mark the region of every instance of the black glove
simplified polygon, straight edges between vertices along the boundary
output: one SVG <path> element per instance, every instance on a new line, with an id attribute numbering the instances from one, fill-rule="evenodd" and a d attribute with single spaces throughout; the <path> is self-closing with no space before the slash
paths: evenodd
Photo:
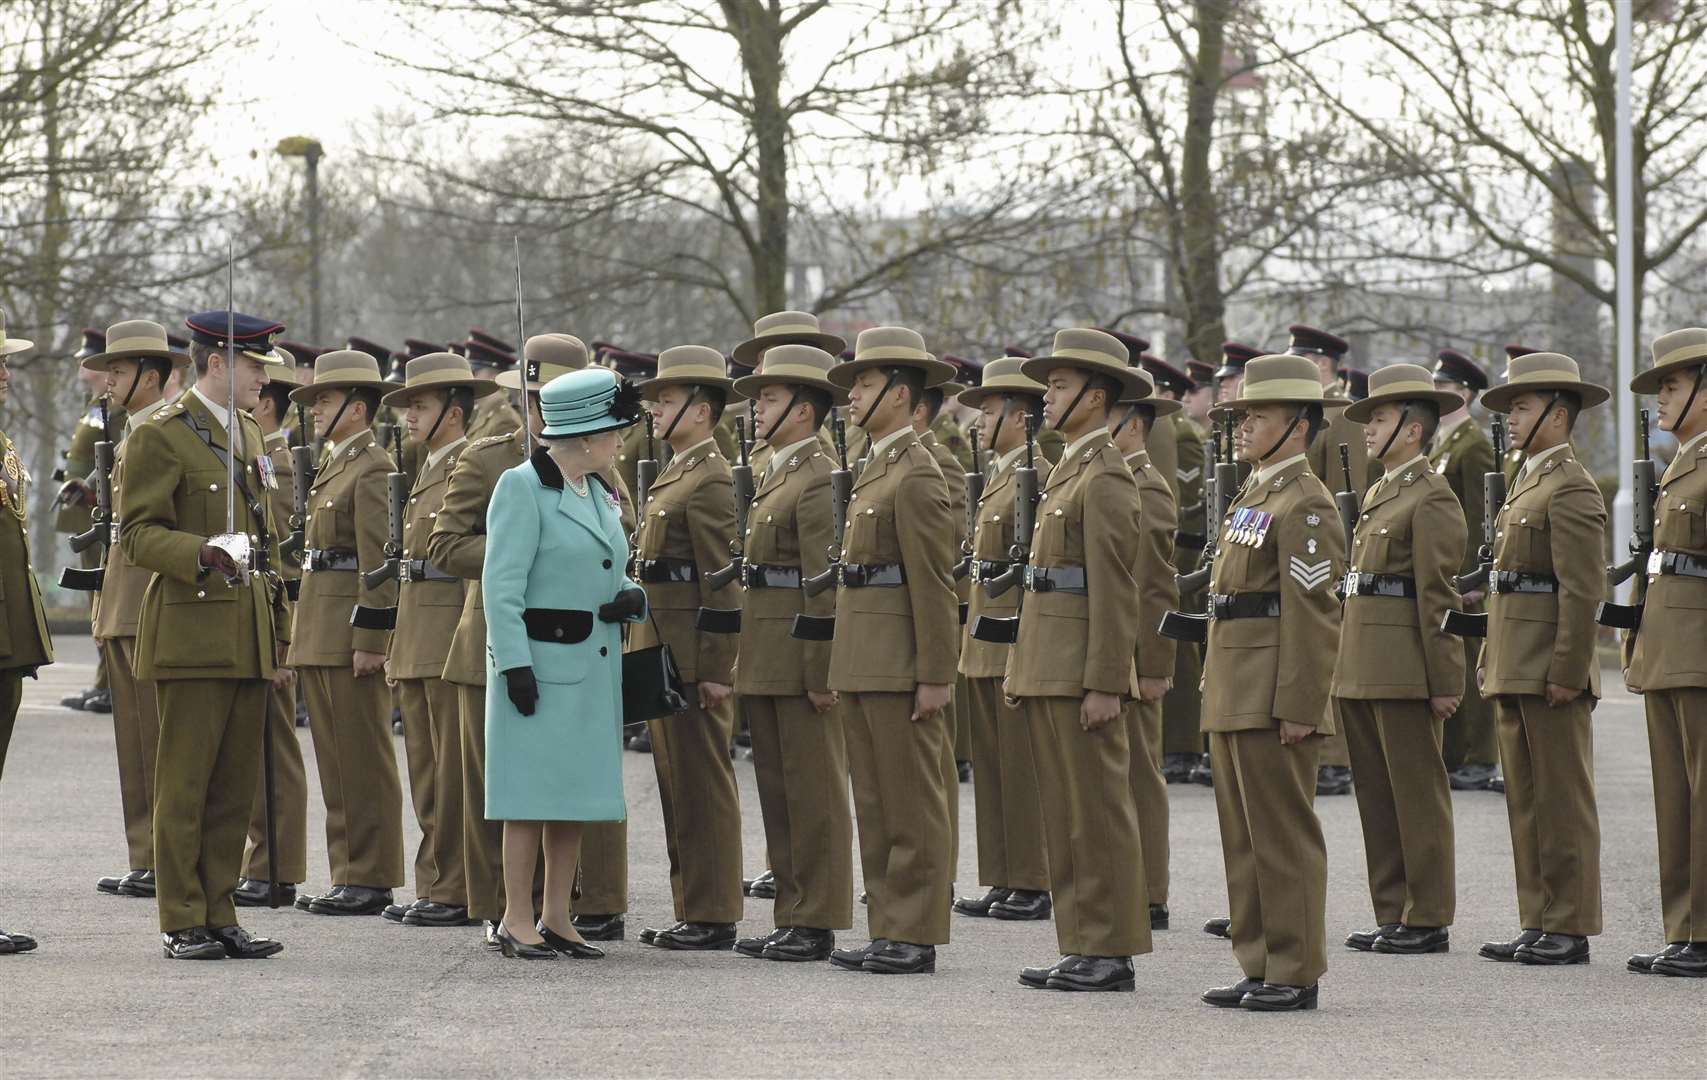
<path id="1" fill-rule="evenodd" d="M 613 600 L 600 606 L 597 613 L 600 620 L 607 623 L 624 621 L 633 616 L 641 614 L 645 609 L 646 597 L 644 591 L 638 587 L 621 590 Z"/>
<path id="2" fill-rule="evenodd" d="M 538 687 L 532 668 L 525 666 L 506 670 L 502 673 L 505 679 L 509 699 L 521 715 L 530 716 L 534 714 L 539 696 Z"/>

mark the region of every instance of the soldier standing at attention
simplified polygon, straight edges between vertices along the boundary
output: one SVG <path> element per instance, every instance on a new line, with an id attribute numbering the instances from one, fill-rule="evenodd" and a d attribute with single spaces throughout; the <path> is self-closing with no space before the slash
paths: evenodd
<path id="1" fill-rule="evenodd" d="M 1132 473 L 1109 436 L 1108 419 L 1117 401 L 1140 399 L 1150 388 L 1118 340 L 1096 329 L 1058 330 L 1052 350 L 1021 365 L 1024 374 L 1045 384 L 1044 416 L 1067 442 L 1040 495 L 1014 649 L 1009 657 L 1003 693 L 1023 705 L 1035 759 L 1060 960 L 1021 971 L 1021 984 L 1066 991 L 1130 991 L 1136 986 L 1131 957 L 1151 951 L 1142 848 L 1130 777 L 1132 750 L 1121 707 L 1133 688 L 1133 657 L 1139 634 L 1140 494 Z"/>
<path id="2" fill-rule="evenodd" d="M 658 436 L 675 454 L 653 484 L 646 505 L 639 507 L 632 578 L 646 589 L 652 618 L 631 630 L 630 649 L 668 643 L 678 664 L 690 706 L 684 713 L 648 722 L 663 812 L 676 924 L 666 929 L 642 931 L 640 941 L 664 949 L 701 951 L 731 949 L 743 907 L 739 799 L 729 750 L 734 726 L 735 701 L 731 700 L 737 637 L 697 629 L 699 608 L 729 609 L 740 606 L 735 582 L 714 590 L 704 576 L 728 563 L 735 525 L 731 472 L 712 437 L 732 385 L 719 350 L 691 345 L 666 349 L 658 358 L 657 376 L 636 386 L 651 407 Z"/>
<path id="3" fill-rule="evenodd" d="M 389 634 L 395 622 L 396 582 L 369 587 L 363 577 L 383 564 L 388 530 L 387 477 L 395 465 L 375 440 L 371 427 L 385 384 L 374 356 L 358 350 L 336 350 L 317 358 L 314 384 L 291 391 L 291 401 L 304 404 L 329 449 L 309 494 L 302 577 L 290 663 L 299 673 L 307 700 L 322 790 L 327 806 L 327 839 L 332 889 L 319 897 L 298 896 L 297 907 L 321 915 L 379 915 L 392 901 L 392 889 L 403 883 L 402 797 L 392 736 L 390 694 L 383 671 Z"/>
<path id="4" fill-rule="evenodd" d="M 83 533 L 90 528 L 97 495 L 88 480 L 95 466 L 94 445 L 105 437 L 117 444 L 127 421 L 127 413 L 113 401 L 107 404 L 104 436 L 100 397 L 109 393 L 107 381 L 100 372 L 81 367 L 77 374 L 86 391 L 86 404 L 73 429 L 70 447 L 61 453 L 65 464 L 54 476 L 64 481 L 56 501 L 55 532 L 73 535 Z M 61 705 L 78 711 L 107 712 L 113 707 L 106 654 L 99 649 L 93 686 L 61 699 Z M 106 333 L 93 329 L 82 330 L 82 345 L 72 358 L 80 362 L 106 351 Z M 98 564 L 104 548 L 94 544 L 77 555 L 82 566 L 91 569 Z M 104 893 L 116 891 L 103 885 L 116 879 L 103 878 L 97 888 Z M 88 593 L 91 605 L 98 603 L 99 592 Z M 151 891 L 139 895 L 153 896 Z"/>
<path id="5" fill-rule="evenodd" d="M 292 677 L 284 663 L 289 627 L 285 591 L 277 573 L 279 531 L 260 493 L 274 487 L 259 427 L 246 415 L 235 418 L 239 445 L 230 446 L 231 407 L 254 409 L 270 368 L 284 363 L 270 345 L 281 323 L 215 310 L 189 317 L 196 383 L 172 408 L 131 432 L 122 492 L 122 551 L 135 566 L 155 572 L 143 598 L 138 630 L 137 677 L 154 681 L 161 725 L 155 781 L 154 832 L 157 898 L 164 955 L 169 959 L 265 958 L 282 950 L 282 943 L 252 936 L 238 925 L 233 900 L 262 761 L 268 682 L 281 686 Z M 253 559 L 240 566 L 229 547 L 211 542 L 230 532 L 248 537 Z M 236 456 L 236 492 L 227 494 L 233 452 Z M 234 520 L 227 521 L 226 507 L 233 494 Z"/>
<path id="6" fill-rule="evenodd" d="M 1707 377 L 1707 328 L 1688 328 L 1663 335 L 1652 344 L 1653 366 L 1632 379 L 1632 392 L 1657 395 L 1660 425 L 1680 441 L 1679 451 L 1661 478 L 1656 504 L 1654 550 L 1649 566 L 1641 622 L 1627 648 L 1626 680 L 1631 690 L 1642 694 L 1648 722 L 1657 821 L 1662 907 L 1666 946 L 1657 954 L 1631 956 L 1628 968 L 1677 977 L 1707 977 L 1707 652 L 1701 646 L 1702 612 L 1707 606 L 1707 396 L 1702 393 Z"/>
<path id="7" fill-rule="evenodd" d="M 1462 644 L 1441 629 L 1442 618 L 1458 604 L 1453 579 L 1462 565 L 1462 512 L 1445 478 L 1428 467 L 1425 451 L 1442 411 L 1459 407 L 1461 399 L 1455 392 L 1435 390 L 1429 371 L 1417 365 L 1392 363 L 1372 375 L 1370 395 L 1348 407 L 1352 420 L 1364 424 L 1369 453 L 1386 470 L 1361 506 L 1343 588 L 1345 599 L 1332 693 L 1337 725 L 1344 731 L 1359 780 L 1356 790 L 1377 929 L 1348 936 L 1348 948 L 1407 954 L 1447 951 L 1455 907 L 1454 839 L 1450 789 L 1440 750 L 1443 727 L 1460 701 L 1465 669 Z"/>
<path id="8" fill-rule="evenodd" d="M 1322 424 L 1324 408 L 1344 406 L 1344 400 L 1325 398 L 1313 361 L 1284 354 L 1257 358 L 1247 364 L 1238 404 L 1238 455 L 1255 469 L 1230 508 L 1220 536 L 1210 587 L 1210 616 L 1204 678 L 1204 727 L 1208 731 L 1230 907 L 1230 935 L 1244 978 L 1234 985 L 1207 990 L 1201 999 L 1214 1006 L 1276 1011 L 1316 1008 L 1319 978 L 1326 969 L 1325 931 L 1326 855 L 1321 826 L 1313 808 L 1322 735 L 1334 725 L 1327 698 L 1339 628 L 1339 607 L 1332 584 L 1343 568 L 1344 540 L 1332 497 L 1308 465 L 1307 448 Z"/>
<path id="9" fill-rule="evenodd" d="M 1010 573 L 1015 536 L 1016 470 L 1025 465 L 1026 419 L 1032 413 L 1040 422 L 1045 385 L 1021 373 L 1024 357 L 1008 356 L 986 364 L 980 386 L 960 392 L 960 402 L 980 412 L 977 434 L 990 463 L 990 478 L 978 506 L 973 548 L 970 606 L 958 666 L 966 682 L 971 716 L 978 880 L 989 888 L 982 897 L 957 897 L 952 907 L 960 914 L 973 917 L 991 916 L 1000 905 L 1003 918 L 1044 919 L 1050 914 L 1049 880 L 1036 777 L 1025 711 L 1006 701 L 1001 688 L 1011 646 L 974 638 L 971 631 L 981 617 L 1006 620 L 1016 617 L 1021 589 L 1014 585 L 993 596 L 988 582 Z M 1040 492 L 1051 468 L 1038 447 L 1032 452 Z"/>
<path id="10" fill-rule="evenodd" d="M 1606 590 L 1602 559 L 1606 522 L 1603 500 L 1593 478 L 1572 452 L 1567 442 L 1579 412 L 1608 400 L 1607 389 L 1582 382 L 1576 361 L 1558 353 L 1531 353 L 1509 363 L 1506 382 L 1482 395 L 1487 409 L 1507 413 L 1511 439 L 1526 456 L 1497 521 L 1487 638 L 1478 665 L 1478 679 L 1496 711 L 1516 874 L 1521 933 L 1509 942 L 1486 942 L 1479 951 L 1484 958 L 1544 965 L 1587 963 L 1589 937 L 1601 932 L 1600 834 L 1594 792 L 1592 712 L 1601 690 L 1595 647 L 1597 606 Z"/>
<path id="11" fill-rule="evenodd" d="M 919 333 L 900 327 L 875 327 L 860 332 L 853 359 L 831 369 L 829 380 L 849 392 L 849 415 L 866 436 L 871 455 L 853 490 L 837 573 L 836 618 L 828 684 L 841 698 L 872 941 L 863 948 L 834 950 L 830 961 L 841 968 L 884 974 L 926 973 L 935 971 L 936 946 L 948 942 L 955 845 L 949 799 L 958 795 L 953 785 L 951 693 L 958 659 L 957 615 L 948 538 L 955 532 L 941 470 L 912 429 L 911 418 L 927 387 L 948 383 L 955 369 L 930 356 Z"/>
<path id="12" fill-rule="evenodd" d="M 1495 468 L 1493 449 L 1488 436 L 1469 411 L 1478 394 L 1490 386 L 1486 372 L 1465 354 L 1453 349 L 1440 349 L 1433 373 L 1434 389 L 1455 395 L 1457 405 L 1442 405 L 1440 423 L 1429 451 L 1429 467 L 1445 479 L 1461 506 L 1466 528 L 1465 552 L 1459 574 L 1469 573 L 1478 563 L 1485 515 L 1484 476 Z M 1472 679 L 1467 679 L 1462 700 L 1456 712 L 1445 723 L 1442 751 L 1452 790 L 1486 790 L 1497 769 L 1497 740 L 1493 716 Z M 1466 670 L 1472 670 L 1480 642 L 1471 637 L 1463 640 Z M 1459 599 L 1465 610 L 1479 609 L 1486 594 L 1481 590 Z"/>
<path id="13" fill-rule="evenodd" d="M 513 346 L 479 330 L 471 330 L 469 338 L 463 343 L 464 353 L 476 378 L 485 381 L 495 380 L 499 374 L 513 369 L 518 365 Z M 468 426 L 467 437 L 471 443 L 493 436 L 508 435 L 521 429 L 522 419 L 507 394 L 495 394 L 483 399 Z"/>

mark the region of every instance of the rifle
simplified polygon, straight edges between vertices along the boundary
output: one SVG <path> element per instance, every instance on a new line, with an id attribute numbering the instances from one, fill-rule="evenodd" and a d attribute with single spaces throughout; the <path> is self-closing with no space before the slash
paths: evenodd
<path id="1" fill-rule="evenodd" d="M 1014 541 L 1009 551 L 1010 564 L 1007 570 L 984 582 L 987 595 L 995 599 L 1022 581 L 1029 563 L 1039 492 L 1035 458 L 1036 438 L 1039 428 L 1039 414 L 1028 409 L 1025 414 L 1025 464 L 1015 469 Z M 1017 641 L 1019 618 L 1017 611 L 1015 616 L 1003 618 L 980 615 L 974 622 L 970 632 L 973 638 L 988 643 L 1011 644 Z"/>
<path id="2" fill-rule="evenodd" d="M 1342 473 L 1345 479 L 1345 487 L 1334 496 L 1344 532 L 1344 549 L 1348 560 L 1353 549 L 1355 529 L 1360 511 L 1359 499 L 1351 472 L 1349 457 L 1349 446 L 1342 442 L 1338 447 Z"/>
<path id="3" fill-rule="evenodd" d="M 744 540 L 747 530 L 751 506 L 755 496 L 754 478 L 750 460 L 753 443 L 745 417 L 736 417 L 735 422 L 739 459 L 731 468 L 736 520 L 735 536 L 730 543 L 731 561 L 725 566 L 704 575 L 704 580 L 714 589 L 721 589 L 737 578 L 744 565 Z"/>
<path id="4" fill-rule="evenodd" d="M 966 497 L 966 532 L 961 547 L 963 557 L 954 569 L 953 576 L 956 581 L 962 580 L 970 574 L 973 561 L 973 541 L 977 523 L 978 506 L 986 486 L 986 477 L 979 458 L 980 425 L 975 423 L 970 429 L 972 461 L 970 471 L 964 474 Z"/>
<path id="5" fill-rule="evenodd" d="M 1506 499 L 1507 487 L 1503 466 L 1506 451 L 1504 419 L 1496 415 L 1492 423 L 1491 435 L 1494 457 L 1493 468 L 1483 476 L 1484 504 L 1483 541 L 1478 552 L 1479 565 L 1469 573 L 1455 578 L 1455 586 L 1461 596 L 1486 589 L 1493 571 L 1496 521 Z M 1488 614 L 1449 610 L 1442 618 L 1441 630 L 1462 637 L 1486 637 Z"/>
<path id="6" fill-rule="evenodd" d="M 1634 631 L 1639 629 L 1647 583 L 1646 566 L 1654 547 L 1655 512 L 1659 489 L 1656 462 L 1651 458 L 1649 414 L 1646 408 L 1639 413 L 1639 457 L 1633 464 L 1632 488 L 1633 498 L 1633 531 L 1629 542 L 1630 560 L 1607 567 L 1608 583 L 1615 588 L 1633 575 L 1637 576 L 1631 604 L 1627 605 L 1602 601 L 1597 610 L 1597 622 L 1608 627 Z"/>
<path id="7" fill-rule="evenodd" d="M 409 493 L 408 478 L 402 470 L 403 450 L 400 429 L 392 430 L 395 469 L 387 477 L 388 536 L 383 548 L 385 559 L 379 567 L 362 574 L 363 584 L 370 590 L 400 576 L 404 546 L 403 537 L 405 516 Z"/>
<path id="8" fill-rule="evenodd" d="M 654 421 L 649 409 L 645 414 L 646 440 L 647 453 L 645 458 L 637 462 L 636 479 L 636 504 L 639 518 L 644 518 L 644 508 L 647 502 L 650 489 L 658 474 L 659 468 L 656 451 Z"/>
<path id="9" fill-rule="evenodd" d="M 305 531 L 308 495 L 313 480 L 314 466 L 312 452 L 309 446 L 310 433 L 304 405 L 300 401 L 297 405 L 298 421 L 298 443 L 291 448 L 293 467 L 292 488 L 293 504 L 289 524 L 292 531 L 281 543 L 281 555 L 286 558 L 298 557 L 305 546 Z"/>
<path id="10" fill-rule="evenodd" d="M 1205 542 L 1198 567 L 1190 573 L 1175 574 L 1176 588 L 1182 597 L 1196 593 L 1207 585 L 1212 575 L 1221 527 L 1238 487 L 1237 465 L 1232 459 L 1232 418 L 1229 413 L 1222 425 L 1217 426 L 1212 433 L 1210 458 L 1211 473 L 1206 494 Z M 1206 643 L 1209 616 L 1206 596 L 1204 612 L 1168 611 L 1157 628 L 1159 633 L 1174 640 L 1199 643 Z"/>
<path id="11" fill-rule="evenodd" d="M 98 544 L 102 547 L 103 556 L 112 543 L 113 507 L 112 471 L 114 464 L 114 449 L 109 431 L 108 395 L 99 398 L 102 438 L 94 447 L 95 467 L 92 475 L 96 491 L 96 505 L 93 510 L 91 527 L 84 532 L 71 536 L 68 541 L 71 551 L 79 554 Z M 63 569 L 59 583 L 60 587 L 81 591 L 99 591 L 104 581 L 104 565 L 92 567 L 67 567 Z"/>
<path id="12" fill-rule="evenodd" d="M 832 440 L 837 455 L 838 467 L 830 474 L 830 492 L 832 503 L 834 540 L 828 550 L 828 566 L 823 572 L 801 581 L 801 590 L 808 597 L 816 596 L 838 582 L 853 484 L 853 474 L 848 465 L 845 420 L 838 411 L 832 418 Z M 819 641 L 832 640 L 835 622 L 835 616 L 815 616 L 801 613 L 796 616 L 790 635 L 798 640 Z"/>

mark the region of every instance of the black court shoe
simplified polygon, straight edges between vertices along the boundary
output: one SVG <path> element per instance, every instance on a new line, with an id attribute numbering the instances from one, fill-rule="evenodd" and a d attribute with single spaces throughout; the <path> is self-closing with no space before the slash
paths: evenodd
<path id="1" fill-rule="evenodd" d="M 606 954 L 603 950 L 584 942 L 577 942 L 556 933 L 547 927 L 542 921 L 538 921 L 535 928 L 541 935 L 546 945 L 561 954 L 573 959 L 595 960 L 604 958 Z"/>
<path id="2" fill-rule="evenodd" d="M 534 944 L 521 942 L 508 932 L 500 922 L 497 926 L 495 934 L 503 957 L 509 959 L 546 960 L 555 960 L 560 954 L 546 943 Z"/>

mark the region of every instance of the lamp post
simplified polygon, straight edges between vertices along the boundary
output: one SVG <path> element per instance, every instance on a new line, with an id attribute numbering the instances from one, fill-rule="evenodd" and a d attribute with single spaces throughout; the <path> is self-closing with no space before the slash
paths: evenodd
<path id="1" fill-rule="evenodd" d="M 318 184 L 318 165 L 323 155 L 323 148 L 317 140 L 302 135 L 283 138 L 277 145 L 276 152 L 282 156 L 304 158 L 306 165 L 306 198 L 310 254 L 310 338 L 317 345 L 322 339 L 320 255 L 321 251 L 320 222 L 320 204 Z"/>

